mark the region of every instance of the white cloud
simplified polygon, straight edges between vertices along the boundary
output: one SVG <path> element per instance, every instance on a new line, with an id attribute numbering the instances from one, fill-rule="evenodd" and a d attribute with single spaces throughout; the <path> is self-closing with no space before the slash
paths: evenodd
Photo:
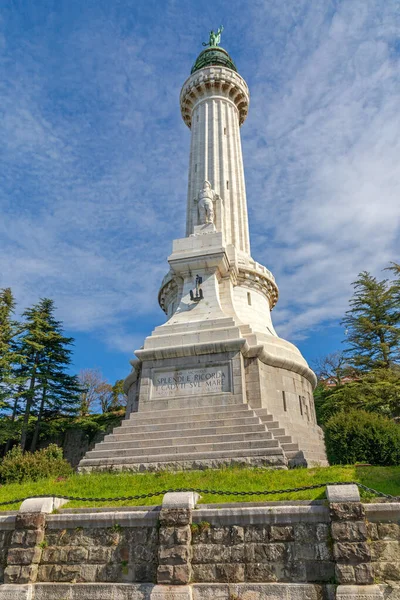
<path id="1" fill-rule="evenodd" d="M 390 52 L 396 10 L 395 3 L 353 2 L 338 4 L 338 11 L 321 21 L 321 11 L 312 12 L 319 3 L 313 3 L 296 25 L 295 34 L 285 32 L 288 47 L 298 44 L 301 51 L 296 60 L 284 54 L 281 61 L 285 82 L 275 90 L 263 76 L 263 70 L 259 67 L 252 89 L 253 106 L 245 136 L 245 156 L 252 156 L 248 181 L 249 203 L 256 233 L 253 253 L 273 270 L 280 286 L 281 298 L 274 316 L 280 334 L 296 338 L 343 316 L 351 290 L 350 284 L 361 269 L 377 273 L 399 254 L 400 195 L 400 172 L 396 157 L 400 156 L 400 119 L 398 108 L 400 98 L 399 61 Z M 262 241 L 262 225 L 268 225 L 268 241 Z M 265 25 L 257 12 L 259 27 Z"/>
<path id="2" fill-rule="evenodd" d="M 179 91 L 207 29 L 210 13 L 171 1 L 156 15 L 149 30 L 138 20 L 118 16 L 113 7 L 84 15 L 63 36 L 58 52 L 52 53 L 41 35 L 10 44 L 4 29 L 5 60 L 0 64 L 0 92 L 3 177 L 0 193 L 2 220 L 0 224 L 0 286 L 11 285 L 22 307 L 46 295 L 55 298 L 60 317 L 72 331 L 93 331 L 114 348 L 125 352 L 141 345 L 142 336 L 131 333 L 144 321 L 161 323 L 163 316 L 157 305 L 157 288 L 166 270 L 172 239 L 184 235 L 189 135 L 179 116 Z M 250 2 L 244 15 L 241 2 L 217 3 L 212 16 L 218 20 L 225 13 L 232 54 L 251 90 L 250 114 L 242 132 L 253 255 L 275 273 L 282 295 L 273 315 L 279 334 L 298 339 L 344 315 L 351 282 L 362 269 L 378 272 L 398 256 L 400 173 L 399 57 L 393 49 L 400 24 L 396 1 L 360 0 L 332 3 L 321 0 Z"/>

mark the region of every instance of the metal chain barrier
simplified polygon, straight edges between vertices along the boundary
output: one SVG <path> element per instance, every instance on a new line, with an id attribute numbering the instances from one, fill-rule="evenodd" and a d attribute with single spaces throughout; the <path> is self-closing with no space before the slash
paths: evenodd
<path id="1" fill-rule="evenodd" d="M 331 485 L 356 485 L 363 490 L 388 500 L 400 501 L 400 497 L 390 495 L 368 487 L 359 482 L 331 482 L 280 490 L 241 491 L 217 490 L 213 490 L 197 488 L 187 488 L 167 489 L 149 493 L 122 497 L 100 498 L 94 497 L 90 498 L 75 496 L 59 495 L 55 494 L 37 495 L 0 502 L 0 506 L 4 506 L 22 502 L 27 499 L 42 498 L 53 498 L 84 502 L 109 502 L 139 500 L 160 496 L 172 492 L 193 492 L 201 494 L 244 497 L 273 495 L 291 493 L 321 488 Z"/>

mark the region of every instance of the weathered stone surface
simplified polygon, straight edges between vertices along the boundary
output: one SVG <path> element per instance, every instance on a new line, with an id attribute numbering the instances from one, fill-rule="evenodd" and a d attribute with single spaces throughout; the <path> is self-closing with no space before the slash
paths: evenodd
<path id="1" fill-rule="evenodd" d="M 358 486 L 354 484 L 347 484 L 345 485 L 328 485 L 326 489 L 326 494 L 328 502 L 332 503 L 355 502 L 360 502 L 360 496 Z"/>
<path id="2" fill-rule="evenodd" d="M 271 541 L 294 541 L 294 526 L 279 526 L 271 525 L 270 536 Z"/>
<path id="3" fill-rule="evenodd" d="M 192 586 L 193 590 L 193 600 L 266 600 L 335 600 L 335 586 L 331 585 L 322 586 L 315 584 L 265 583 L 231 583 L 227 584 L 195 584 Z"/>
<path id="4" fill-rule="evenodd" d="M 252 542 L 256 542 L 265 543 L 269 541 L 270 539 L 271 526 L 249 526 L 244 528 L 245 534 L 245 543 Z"/>
<path id="5" fill-rule="evenodd" d="M 371 552 L 370 548 L 368 544 L 364 542 L 338 542 L 334 544 L 334 558 L 339 562 L 345 562 L 351 564 L 355 564 L 369 561 L 371 557 Z"/>
<path id="6" fill-rule="evenodd" d="M 365 511 L 363 505 L 360 503 L 351 502 L 349 503 L 332 503 L 329 505 L 331 520 L 334 521 L 361 521 L 365 519 Z"/>
<path id="7" fill-rule="evenodd" d="M 335 576 L 337 583 L 342 584 L 355 584 L 356 581 L 355 576 L 355 571 L 354 566 L 339 563 L 335 565 Z"/>
<path id="8" fill-rule="evenodd" d="M 377 561 L 400 561 L 400 542 L 396 541 L 372 541 L 370 545 L 371 550 L 372 560 Z"/>
<path id="9" fill-rule="evenodd" d="M 400 581 L 400 561 L 398 560 L 395 562 L 373 562 L 374 573 L 376 578 L 381 581 Z"/>
<path id="10" fill-rule="evenodd" d="M 335 573 L 335 566 L 334 562 L 324 561 L 316 561 L 312 562 L 305 562 L 306 570 L 306 582 L 330 582 L 333 580 Z"/>
<path id="11" fill-rule="evenodd" d="M 44 528 L 46 519 L 46 515 L 43 513 L 21 513 L 16 515 L 15 524 L 15 529 L 24 529 L 22 530 L 32 529 L 36 530 Z"/>
<path id="12" fill-rule="evenodd" d="M 384 540 L 400 541 L 400 523 L 379 523 L 377 524 L 373 524 L 377 527 L 379 539 Z"/>
<path id="13" fill-rule="evenodd" d="M 352 521 L 348 522 L 344 521 L 340 521 L 336 522 L 333 522 L 331 528 L 333 540 L 344 541 L 365 541 L 368 537 L 367 529 L 365 521 Z"/>
<path id="14" fill-rule="evenodd" d="M 192 520 L 192 510 L 183 508 L 169 509 L 165 509 L 163 508 L 160 512 L 159 519 L 161 526 L 174 527 L 179 527 L 191 524 Z"/>
<path id="15" fill-rule="evenodd" d="M 247 544 L 245 550 L 246 554 L 246 558 L 248 562 L 258 562 L 256 563 L 283 561 L 285 558 L 286 550 L 286 546 L 281 543 L 271 543 L 269 544 Z"/>
<path id="16" fill-rule="evenodd" d="M 251 563 L 245 565 L 245 577 L 246 581 L 255 582 L 274 582 L 278 581 L 278 577 L 276 572 L 277 568 L 274 564 L 266 563 Z"/>
<path id="17" fill-rule="evenodd" d="M 218 582 L 243 582 L 245 579 L 245 564 L 216 564 L 216 574 Z"/>
<path id="18" fill-rule="evenodd" d="M 163 509 L 170 509 L 183 508 L 193 510 L 195 507 L 200 497 L 198 493 L 192 492 L 167 492 L 163 497 L 162 505 Z"/>
<path id="19" fill-rule="evenodd" d="M 0 600 L 31 600 L 33 591 L 31 585 L 20 585 L 9 584 L 5 585 L 0 585 Z"/>
<path id="20" fill-rule="evenodd" d="M 21 572 L 21 566 L 19 565 L 10 565 L 5 569 L 4 576 L 4 583 L 7 584 L 13 584 L 19 581 L 20 576 Z"/>
<path id="21" fill-rule="evenodd" d="M 10 565 L 29 565 L 33 563 L 39 563 L 42 551 L 40 547 L 34 547 L 32 548 L 13 548 L 9 549 L 7 559 L 7 563 Z"/>
<path id="22" fill-rule="evenodd" d="M 188 546 L 172 546 L 174 547 L 168 548 L 161 547 L 159 551 L 159 560 L 160 564 L 176 565 L 187 564 L 190 558 L 190 550 Z"/>
<path id="23" fill-rule="evenodd" d="M 374 572 L 373 567 L 371 563 L 364 563 L 355 566 L 354 571 L 355 569 L 355 580 L 356 584 L 361 585 L 366 585 L 374 583 Z"/>
<path id="24" fill-rule="evenodd" d="M 337 589 L 336 594 L 337 600 L 383 600 L 383 596 L 379 586 L 375 585 L 361 586 L 363 585 L 339 585 Z"/>
<path id="25" fill-rule="evenodd" d="M 177 588 L 170 586 L 164 586 L 156 585 L 151 591 L 148 600 L 192 600 L 192 590 L 190 586 L 182 586 Z"/>

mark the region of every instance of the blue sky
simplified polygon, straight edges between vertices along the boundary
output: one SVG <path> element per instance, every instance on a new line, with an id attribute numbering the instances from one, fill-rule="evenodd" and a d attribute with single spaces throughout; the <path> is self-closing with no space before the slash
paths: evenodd
<path id="1" fill-rule="evenodd" d="M 279 334 L 296 343 L 309 361 L 341 347 L 343 331 L 338 324 L 346 309 L 352 282 L 362 269 L 378 274 L 392 260 L 399 260 L 400 184 L 400 6 L 397 0 L 274 0 L 266 1 L 122 0 L 5 0 L 0 9 L 0 287 L 12 286 L 21 310 L 45 295 L 54 299 L 69 334 L 76 338 L 75 369 L 99 367 L 111 382 L 129 373 L 129 359 L 154 327 L 164 321 L 157 303 L 157 288 L 168 268 L 166 260 L 173 240 L 184 235 L 190 133 L 179 116 L 179 91 L 211 28 L 224 24 L 222 41 L 251 89 L 250 115 L 242 128 L 242 138 L 253 257 L 275 273 L 281 296 L 272 318 Z"/>

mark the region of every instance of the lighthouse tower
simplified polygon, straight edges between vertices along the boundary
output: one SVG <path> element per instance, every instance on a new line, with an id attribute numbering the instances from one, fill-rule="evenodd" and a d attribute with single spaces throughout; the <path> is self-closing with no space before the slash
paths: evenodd
<path id="1" fill-rule="evenodd" d="M 249 106 L 249 90 L 228 53 L 219 46 L 221 29 L 210 34 L 210 42 L 200 54 L 181 90 L 180 103 L 182 116 L 191 133 L 185 237 L 173 241 L 172 253 L 168 258 L 169 270 L 160 287 L 159 302 L 167 317 L 166 323 L 156 328 L 135 353 L 137 358 L 131 361 L 132 371 L 125 381 L 128 402 L 126 420 L 83 458 L 79 470 L 110 469 L 146 470 L 208 468 L 236 464 L 285 468 L 298 465 L 327 464 L 322 432 L 316 422 L 313 395 L 316 378 L 297 348 L 277 335 L 272 324 L 271 312 L 278 299 L 278 289 L 271 271 L 254 260 L 251 255 L 240 129 L 246 118 Z"/>

